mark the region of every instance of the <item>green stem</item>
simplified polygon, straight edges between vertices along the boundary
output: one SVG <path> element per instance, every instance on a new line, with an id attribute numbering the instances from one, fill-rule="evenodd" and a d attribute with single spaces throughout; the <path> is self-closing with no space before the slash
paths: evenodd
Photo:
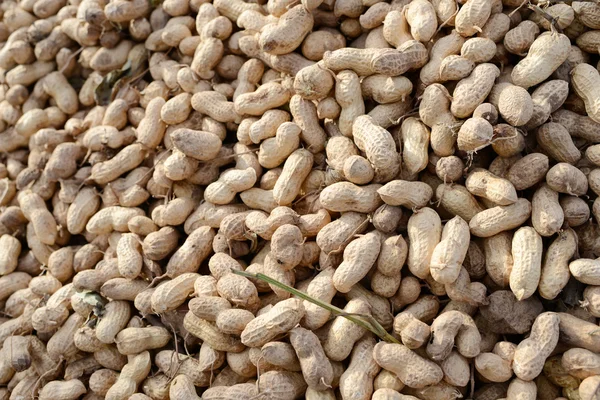
<path id="1" fill-rule="evenodd" d="M 231 269 L 233 273 L 244 277 L 262 280 L 292 294 L 293 295 L 310 302 L 329 311 L 337 316 L 341 316 L 362 327 L 370 331 L 385 341 L 393 343 L 400 344 L 400 342 L 386 331 L 372 316 L 367 316 L 359 314 L 350 314 L 335 306 L 316 299 L 303 292 L 260 273 L 250 273 L 245 271 L 235 270 Z"/>

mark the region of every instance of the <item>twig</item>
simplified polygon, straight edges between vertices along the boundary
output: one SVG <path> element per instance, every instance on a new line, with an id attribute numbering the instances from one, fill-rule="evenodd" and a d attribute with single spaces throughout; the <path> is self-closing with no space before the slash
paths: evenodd
<path id="1" fill-rule="evenodd" d="M 250 273 L 245 271 L 235 270 L 231 269 L 233 273 L 239 275 L 249 278 L 258 279 L 267 282 L 302 299 L 310 302 L 329 311 L 334 315 L 341 316 L 362 327 L 374 333 L 384 341 L 399 344 L 401 343 L 386 331 L 372 316 L 348 313 L 337 307 L 327 303 L 323 302 L 312 297 L 303 292 L 282 283 L 261 273 Z"/>

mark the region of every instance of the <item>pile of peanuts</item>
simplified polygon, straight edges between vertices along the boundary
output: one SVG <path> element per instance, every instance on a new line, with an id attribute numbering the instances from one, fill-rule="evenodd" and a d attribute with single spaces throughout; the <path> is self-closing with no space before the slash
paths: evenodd
<path id="1" fill-rule="evenodd" d="M 0 8 L 0 400 L 307 400 L 600 399 L 600 101 L 600 3 L 596 1 L 544 0 L 2 0 Z"/>

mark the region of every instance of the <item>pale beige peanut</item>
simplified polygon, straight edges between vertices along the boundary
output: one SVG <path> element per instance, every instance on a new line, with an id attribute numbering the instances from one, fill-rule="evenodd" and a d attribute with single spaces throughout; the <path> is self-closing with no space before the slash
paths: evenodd
<path id="1" fill-rule="evenodd" d="M 359 185 L 366 184 L 372 181 L 375 175 L 375 172 L 369 161 L 365 158 L 358 155 L 349 157 L 344 164 L 343 174 L 346 179 L 352 183 Z"/>
<path id="2" fill-rule="evenodd" d="M 227 204 L 231 202 L 237 193 L 244 191 L 253 187 L 257 180 L 256 171 L 252 168 L 247 168 L 243 170 L 232 169 L 224 171 L 220 176 L 218 181 L 212 183 L 206 188 L 204 196 L 205 196 L 206 200 L 214 204 L 221 205 Z"/>
<path id="3" fill-rule="evenodd" d="M 275 208 L 271 211 L 270 215 L 263 212 L 257 211 L 250 212 L 245 219 L 245 224 L 247 228 L 261 237 L 267 240 L 271 240 L 272 236 L 279 227 L 286 224 L 296 225 L 299 221 L 299 215 L 292 209 L 286 206 L 280 206 Z"/>
<path id="4" fill-rule="evenodd" d="M 60 360 L 61 358 L 73 361 L 78 351 L 74 344 L 74 335 L 78 328 L 82 325 L 86 318 L 78 314 L 71 314 L 62 325 L 47 342 L 47 351 L 50 358 L 56 361 Z"/>
<path id="5" fill-rule="evenodd" d="M 482 353 L 475 358 L 475 368 L 484 378 L 492 382 L 506 382 L 512 377 L 513 373 L 511 366 L 511 360 L 504 359 L 498 354 L 488 352 L 486 353 Z"/>
<path id="6" fill-rule="evenodd" d="M 463 118 L 467 117 L 474 111 L 477 106 L 483 102 L 491 90 L 495 80 L 499 75 L 499 70 L 494 64 L 484 63 L 476 66 L 469 77 L 458 82 L 453 94 L 453 99 L 451 107 L 452 114 L 459 118 Z"/>
<path id="7" fill-rule="evenodd" d="M 511 74 L 513 83 L 524 88 L 528 88 L 544 81 L 567 59 L 570 49 L 570 41 L 564 34 L 553 34 L 546 32 L 537 37 L 529 49 L 527 56 L 518 63 L 513 69 Z"/>
<path id="8" fill-rule="evenodd" d="M 435 296 L 427 295 L 417 299 L 394 318 L 393 329 L 395 334 L 400 337 L 404 345 L 410 348 L 416 348 L 420 347 L 427 342 L 430 336 L 430 329 L 427 324 L 431 322 L 439 310 L 439 302 Z M 414 298 L 419 296 L 414 294 L 410 297 Z"/>
<path id="9" fill-rule="evenodd" d="M 447 384 L 460 387 L 466 385 L 470 378 L 470 365 L 466 358 L 456 351 L 452 351 L 450 354 L 441 364 L 444 374 L 444 380 Z"/>
<path id="10" fill-rule="evenodd" d="M 470 240 L 469 226 L 461 217 L 457 216 L 446 223 L 442 232 L 441 240 L 435 247 L 431 256 L 430 267 L 430 272 L 432 276 L 437 282 L 445 284 L 454 282 L 458 277 L 461 270 L 461 266 L 466 256 Z"/>
<path id="11" fill-rule="evenodd" d="M 382 49 L 385 51 L 376 55 L 372 59 L 373 72 L 391 76 L 396 76 L 401 75 L 410 70 L 417 69 L 423 66 L 427 61 L 428 57 L 427 50 L 421 42 L 414 40 L 409 40 L 399 45 L 396 50 L 392 49 Z"/>
<path id="12" fill-rule="evenodd" d="M 19 193 L 18 200 L 22 211 L 26 218 L 32 223 L 36 235 L 42 243 L 49 245 L 53 245 L 56 240 L 58 231 L 56 222 L 53 216 L 48 210 L 44 201 L 37 193 L 36 193 L 29 190 Z"/>
<path id="13" fill-rule="evenodd" d="M 204 226 L 195 230 L 189 234 L 184 243 L 171 257 L 168 262 L 166 269 L 166 274 L 172 278 L 174 278 L 182 274 L 190 272 L 196 272 L 201 264 L 212 252 L 212 243 L 215 236 L 215 231 L 208 226 Z"/>
<path id="14" fill-rule="evenodd" d="M 531 95 L 534 107 L 532 117 L 529 122 L 525 125 L 526 129 L 534 128 L 546 122 L 552 113 L 556 111 L 565 101 L 569 93 L 568 82 L 558 79 L 548 81 L 540 85 Z"/>
<path id="15" fill-rule="evenodd" d="M 468 222 L 479 212 L 483 211 L 484 209 L 477 200 L 464 186 L 457 184 L 441 184 L 436 190 L 436 195 L 437 199 L 444 208 L 452 214 L 459 216 Z"/>
<path id="16" fill-rule="evenodd" d="M 299 46 L 307 34 L 312 30 L 313 22 L 312 14 L 308 10 L 301 6 L 297 6 L 292 8 L 282 15 L 276 24 L 271 24 L 262 29 L 259 42 L 263 51 L 272 54 L 286 54 L 291 52 Z"/>
<path id="17" fill-rule="evenodd" d="M 258 347 L 265 344 L 280 334 L 287 332 L 295 326 L 301 319 L 304 313 L 304 309 L 301 300 L 292 298 L 279 302 L 269 311 L 252 320 L 246 327 L 240 336 L 243 343 L 250 347 Z"/>
<path id="18" fill-rule="evenodd" d="M 377 209 L 373 215 L 373 224 L 375 228 L 382 232 L 387 233 L 392 233 L 396 228 L 400 222 L 403 214 L 403 210 L 397 206 L 391 206 L 384 204 Z"/>
<path id="19" fill-rule="evenodd" d="M 573 348 L 566 351 L 563 355 L 561 361 L 562 366 L 568 374 L 580 379 L 584 379 L 591 376 L 597 375 L 598 367 L 598 355 L 588 350 L 580 348 Z"/>
<path id="20" fill-rule="evenodd" d="M 184 229 L 187 234 L 189 234 L 198 228 L 204 226 L 208 226 L 214 228 L 219 228 L 223 219 L 231 214 L 234 214 L 245 211 L 249 208 L 242 204 L 234 204 L 221 206 L 217 206 L 207 202 L 202 202 L 196 209 L 187 219 L 184 225 Z"/>
<path id="21" fill-rule="evenodd" d="M 343 296 L 348 300 L 362 299 L 368 302 L 369 305 L 374 318 L 386 329 L 391 329 L 393 322 L 393 316 L 389 309 L 389 300 L 366 289 L 362 284 L 355 284 L 349 292 Z"/>
<path id="22" fill-rule="evenodd" d="M 479 117 L 474 117 L 466 120 L 459 128 L 457 140 L 458 149 L 469 152 L 474 152 L 482 149 L 491 144 L 494 131 L 492 126 L 486 119 Z"/>
<path id="23" fill-rule="evenodd" d="M 449 56 L 460 52 L 465 40 L 458 32 L 454 31 L 447 35 L 441 38 L 435 42 L 432 48 L 428 63 L 420 70 L 420 77 L 424 84 L 429 85 L 435 82 L 440 82 L 440 76 L 439 71 L 442 60 Z"/>
<path id="24" fill-rule="evenodd" d="M 170 137 L 175 147 L 187 156 L 202 161 L 206 161 L 214 159 L 221 148 L 221 141 L 217 135 L 211 132 L 199 131 L 186 128 L 180 128 L 171 133 Z"/>
<path id="25" fill-rule="evenodd" d="M 297 94 L 302 98 L 306 100 L 324 99 L 330 92 L 334 85 L 334 78 L 325 68 L 323 61 L 321 61 L 315 64 L 309 65 L 301 69 L 296 75 L 294 79 L 294 88 Z"/>
<path id="26" fill-rule="evenodd" d="M 129 144 L 135 139 L 135 135 L 129 135 L 127 130 L 118 131 L 115 127 L 108 125 L 101 125 L 99 126 L 95 126 L 86 131 L 83 137 L 83 145 L 90 150 L 98 151 L 107 148 L 105 147 L 116 148 L 123 146 L 125 144 Z"/>
<path id="27" fill-rule="evenodd" d="M 482 197 L 489 200 L 494 203 L 500 205 L 509 205 L 515 203 L 517 200 L 517 194 L 515 189 L 511 182 L 505 179 L 497 177 L 495 175 L 484 169 L 477 168 L 469 173 L 465 182 L 466 187 L 473 195 Z"/>
<path id="28" fill-rule="evenodd" d="M 416 41 L 427 42 L 432 38 L 436 31 L 437 27 L 437 17 L 436 12 L 432 4 L 428 1 L 419 0 L 409 3 L 408 7 L 404 10 L 406 17 L 411 29 L 411 34 Z"/>
<path id="29" fill-rule="evenodd" d="M 531 213 L 531 203 L 526 199 L 520 198 L 513 204 L 506 206 L 498 206 L 479 212 L 473 217 L 469 223 L 471 234 L 480 237 L 489 237 L 504 231 L 516 228 L 528 219 Z"/>
<path id="30" fill-rule="evenodd" d="M 527 400 L 532 400 L 537 398 L 537 388 L 535 382 L 529 381 L 524 381 L 518 378 L 514 378 L 511 382 L 508 388 L 508 392 L 506 394 L 506 400 L 514 400 L 518 399 Z"/>
<path id="31" fill-rule="evenodd" d="M 575 137 L 580 137 L 590 141 L 597 141 L 600 125 L 588 117 L 580 115 L 572 111 L 565 109 L 560 109 L 552 114 L 553 121 L 561 124 Z"/>
<path id="32" fill-rule="evenodd" d="M 375 263 L 379 254 L 380 246 L 380 238 L 374 233 L 370 233 L 352 241 L 344 250 L 344 260 L 337 268 L 333 276 L 333 283 L 335 288 L 340 292 L 345 293 L 349 291 L 353 285 L 360 281 L 368 272 Z"/>
<path id="33" fill-rule="evenodd" d="M 459 353 L 468 358 L 476 357 L 480 352 L 481 335 L 471 317 L 459 311 L 454 310 L 443 313 L 434 320 L 431 326 L 432 338 L 428 344 L 426 350 L 428 355 L 434 360 L 438 361 L 446 359 L 451 352 L 455 344 Z"/>
<path id="34" fill-rule="evenodd" d="M 128 324 L 131 314 L 130 305 L 125 301 L 120 301 L 114 300 L 105 305 L 105 313 L 98 323 L 95 330 L 97 339 L 101 342 L 107 344 L 114 343 L 116 335 Z"/>
<path id="35" fill-rule="evenodd" d="M 337 182 L 327 187 L 321 191 L 319 198 L 321 205 L 326 209 L 332 211 L 346 212 L 350 211 L 355 212 L 368 213 L 374 211 L 383 203 L 377 191 L 381 188 L 381 184 L 372 184 L 364 186 L 359 186 L 349 182 Z"/>
<path id="36" fill-rule="evenodd" d="M 326 136 L 318 121 L 316 106 L 311 102 L 298 95 L 293 95 L 290 101 L 289 107 L 295 123 L 302 129 L 301 138 L 308 146 L 309 151 L 316 153 L 322 151 L 325 147 Z"/>
<path id="37" fill-rule="evenodd" d="M 60 72 L 53 72 L 43 77 L 43 86 L 46 93 L 56 101 L 56 105 L 66 114 L 74 114 L 78 109 L 79 102 L 77 96 L 77 94 L 69 83 L 64 75 Z"/>
<path id="38" fill-rule="evenodd" d="M 406 77 L 389 77 L 382 75 L 373 75 L 361 80 L 362 95 L 365 97 L 371 98 L 381 104 L 385 103 L 389 103 L 401 100 L 412 92 L 413 85 Z"/>
<path id="39" fill-rule="evenodd" d="M 596 285 L 600 282 L 599 275 L 600 277 L 598 265 L 600 265 L 598 260 L 588 259 L 584 258 L 580 258 L 580 259 L 573 261 L 569 264 L 569 269 L 573 277 L 579 281 L 591 285 Z"/>
<path id="40" fill-rule="evenodd" d="M 308 385 L 314 389 L 319 390 L 324 390 L 330 387 L 333 376 L 333 370 L 330 363 L 325 354 L 318 338 L 314 333 L 304 328 L 296 327 L 290 331 L 290 342 L 294 348 L 300 362 L 304 378 Z"/>
<path id="41" fill-rule="evenodd" d="M 50 295 L 54 294 L 57 290 L 61 288 L 62 286 L 61 282 L 55 277 L 51 275 L 47 275 L 43 276 L 37 276 L 33 278 L 29 283 L 29 289 L 35 294 L 39 296 L 43 296 Z"/>
<path id="42" fill-rule="evenodd" d="M 361 26 L 366 29 L 372 29 L 377 27 L 382 24 L 386 16 L 389 12 L 390 8 L 389 4 L 382 4 L 378 5 L 374 5 L 370 7 L 359 17 L 359 21 Z"/>
<path id="43" fill-rule="evenodd" d="M 262 369 L 264 364 L 267 364 L 264 366 L 274 369 L 278 367 L 285 370 L 297 372 L 301 371 L 301 365 L 293 346 L 289 343 L 274 341 L 266 344 L 260 348 L 254 348 L 250 349 L 250 358 L 253 364 Z"/>
<path id="44" fill-rule="evenodd" d="M 162 350 L 156 354 L 154 361 L 159 370 L 168 378 L 173 378 L 178 374 L 186 375 L 192 380 L 194 385 L 201 386 L 208 386 L 210 378 L 210 372 L 203 372 L 201 366 L 199 359 L 189 357 L 171 350 Z"/>
<path id="45" fill-rule="evenodd" d="M 343 317 L 337 316 L 330 327 L 323 342 L 323 349 L 330 360 L 335 361 L 341 361 L 347 358 L 350 354 L 355 344 L 360 338 L 364 336 L 365 329 L 357 325 Z M 350 313 L 356 313 L 370 315 L 370 308 L 367 302 L 362 299 L 349 300 L 343 311 Z"/>
<path id="46" fill-rule="evenodd" d="M 430 138 L 430 132 L 426 125 L 413 117 L 411 117 L 404 120 L 401 126 L 402 134 L 402 169 L 407 171 L 410 175 L 416 174 L 426 168 L 428 161 L 428 150 Z"/>
<path id="47" fill-rule="evenodd" d="M 410 109 L 410 103 L 408 97 L 407 99 L 392 103 L 386 104 L 381 104 L 374 107 L 368 114 L 368 115 L 372 117 L 377 124 L 386 129 L 392 126 L 394 121 L 396 121 Z"/>
<path id="48" fill-rule="evenodd" d="M 359 77 L 355 72 L 348 70 L 343 70 L 336 76 L 335 95 L 336 101 L 341 107 L 341 111 L 338 123 L 340 131 L 346 136 L 351 136 L 353 132 L 353 123 L 356 118 L 365 113 L 365 107 L 361 92 L 361 87 Z"/>
<path id="49" fill-rule="evenodd" d="M 237 335 L 241 335 L 246 325 L 253 319 L 254 319 L 254 315 L 250 311 L 242 309 L 233 309 L 223 312 L 221 312 L 217 315 L 216 324 L 219 330 L 224 333 L 228 334 Z"/>
<path id="50" fill-rule="evenodd" d="M 499 285 L 501 287 L 507 287 L 509 283 L 509 279 L 513 264 L 513 260 L 511 252 L 512 242 L 512 234 L 509 232 L 501 232 L 501 233 L 485 238 L 483 242 L 486 262 L 486 271 L 495 284 Z"/>
<path id="51" fill-rule="evenodd" d="M 142 243 L 142 251 L 147 258 L 157 261 L 162 259 L 174 251 L 178 244 L 179 234 L 174 228 L 167 226 L 155 232 L 151 233 L 145 237 Z"/>
<path id="52" fill-rule="evenodd" d="M 390 133 L 381 127 L 377 126 L 372 118 L 368 116 L 360 116 L 354 120 L 351 131 L 358 148 L 366 153 L 367 158 L 370 162 L 375 170 L 375 182 L 385 182 L 391 180 L 397 173 L 400 167 L 400 156 L 396 150 L 396 146 Z"/>
<path id="53" fill-rule="evenodd" d="M 327 268 L 320 272 L 310 283 L 306 291 L 307 294 L 312 297 L 325 302 L 330 303 L 337 292 L 332 280 L 334 272 L 334 268 Z M 324 325 L 328 320 L 331 312 L 307 301 L 304 301 L 305 314 L 300 324 L 307 328 L 314 330 Z"/>
<path id="54" fill-rule="evenodd" d="M 70 379 L 72 380 L 58 381 L 52 381 L 43 386 L 39 393 L 39 398 L 44 400 L 55 399 L 63 399 L 67 400 L 76 399 L 88 391 L 81 381 L 77 379 Z"/>
<path id="55" fill-rule="evenodd" d="M 158 96 L 150 101 L 146 108 L 146 112 L 137 129 L 138 141 L 145 146 L 149 148 L 154 148 L 161 142 L 164 136 L 166 128 L 166 123 L 161 118 L 161 112 L 165 105 L 166 101 Z"/>
<path id="56" fill-rule="evenodd" d="M 450 299 L 456 302 L 468 303 L 472 306 L 478 306 L 482 304 L 486 304 L 488 301 L 486 298 L 486 286 L 480 282 L 471 282 L 471 279 L 467 270 L 463 267 L 460 272 L 456 281 L 450 284 L 447 284 L 443 286 L 444 291 L 438 291 L 441 293 L 446 293 Z M 431 279 L 430 282 L 435 280 Z"/>
<path id="57" fill-rule="evenodd" d="M 95 214 L 99 207 L 100 203 L 100 199 L 97 192 L 94 188 L 84 187 L 77 194 L 73 202 L 69 206 L 67 213 L 67 228 L 71 234 L 78 234 L 82 232 L 91 217 Z"/>
<path id="58" fill-rule="evenodd" d="M 100 288 L 102 296 L 117 300 L 124 300 L 133 301 L 139 293 L 146 289 L 147 283 L 141 279 L 130 280 L 125 278 L 118 277 L 107 280 Z"/>
<path id="59" fill-rule="evenodd" d="M 510 287 L 519 301 L 528 298 L 536 291 L 539 281 L 541 273 L 541 266 L 543 249 L 541 237 L 533 228 L 527 227 L 523 227 L 516 231 L 512 243 L 513 266 L 510 276 Z"/>
<path id="60" fill-rule="evenodd" d="M 150 371 L 151 365 L 151 358 L 149 353 L 146 351 L 132 357 L 130 361 L 123 368 L 116 383 L 110 388 L 106 394 L 106 398 L 114 400 L 122 399 L 126 399 L 136 391 L 136 387 L 144 380 Z"/>
<path id="61" fill-rule="evenodd" d="M 533 43 L 540 30 L 538 26 L 535 22 L 529 20 L 525 20 L 518 25 L 507 32 L 504 38 L 503 43 L 506 49 L 511 53 L 517 54 L 521 55 L 527 53 L 528 49 Z"/>
<path id="62" fill-rule="evenodd" d="M 389 371 L 385 370 L 381 370 L 375 378 L 374 383 L 374 389 L 376 393 L 380 389 L 390 389 L 398 391 L 402 390 L 404 387 L 404 385 L 399 379 L 396 375 Z"/>
<path id="63" fill-rule="evenodd" d="M 184 273 L 169 281 L 157 287 L 151 297 L 151 306 L 153 311 L 159 314 L 173 310 L 182 305 L 194 290 L 194 285 L 196 280 L 200 275 L 193 273 Z"/>
<path id="64" fill-rule="evenodd" d="M 201 318 L 207 321 L 214 322 L 220 312 L 231 309 L 231 304 L 225 299 L 216 295 L 214 296 L 201 296 L 191 299 L 188 304 L 190 310 L 196 317 Z M 192 322 L 195 320 L 190 317 Z"/>
<path id="65" fill-rule="evenodd" d="M 127 207 L 111 206 L 101 210 L 92 216 L 86 225 L 86 230 L 92 233 L 101 234 L 106 233 L 110 233 L 111 231 L 126 232 L 128 231 L 127 223 L 129 219 L 135 216 L 142 215 L 144 214 L 142 210 L 138 208 Z"/>
<path id="66" fill-rule="evenodd" d="M 288 224 L 284 224 L 276 229 L 271 239 L 271 251 L 270 255 L 274 258 L 280 267 L 284 269 L 291 269 L 298 265 L 301 261 L 303 256 L 303 247 L 304 241 L 301 230 L 294 225 Z"/>
<path id="67" fill-rule="evenodd" d="M 585 104 L 586 110 L 589 117 L 596 122 L 600 122 L 600 110 L 598 107 L 599 100 L 596 92 L 592 89 L 600 86 L 600 75 L 597 69 L 588 64 L 583 63 L 576 66 L 571 72 L 571 83 L 575 92 L 582 98 Z"/>
<path id="68" fill-rule="evenodd" d="M 541 153 L 531 153 L 516 161 L 510 168 L 507 175 L 507 179 L 512 182 L 516 190 L 523 190 L 532 186 L 544 179 L 549 169 L 549 157 Z"/>
<path id="69" fill-rule="evenodd" d="M 463 176 L 464 170 L 464 164 L 462 160 L 458 157 L 454 156 L 449 156 L 447 157 L 442 157 L 437 161 L 436 166 L 436 175 L 441 179 L 445 181 L 455 182 L 460 180 Z"/>
<path id="70" fill-rule="evenodd" d="M 105 184 L 113 181 L 123 174 L 136 168 L 141 164 L 147 154 L 148 150 L 142 143 L 134 143 L 125 147 L 116 155 L 110 159 L 96 164 L 92 167 L 92 173 L 89 179 L 93 179 L 97 184 Z"/>
<path id="71" fill-rule="evenodd" d="M 443 376 L 442 369 L 434 363 L 420 356 L 403 345 L 386 343 L 378 343 L 373 350 L 373 357 L 377 363 L 384 369 L 388 370 L 396 374 L 405 385 L 414 388 L 421 388 L 438 383 L 442 380 Z M 407 362 L 400 362 L 401 359 Z"/>
<path id="72" fill-rule="evenodd" d="M 158 206 L 152 210 L 152 220 L 160 227 L 164 227 L 169 225 L 174 226 L 182 224 L 192 212 L 197 203 L 193 198 L 185 197 L 181 197 L 170 200 L 167 204 Z"/>
<path id="73" fill-rule="evenodd" d="M 582 171 L 569 164 L 561 162 L 553 166 L 546 174 L 546 182 L 550 188 L 560 193 L 580 196 L 585 194 L 588 190 L 588 181 Z"/>
<path id="74" fill-rule="evenodd" d="M 583 224 L 589 220 L 590 214 L 590 210 L 587 204 L 581 198 L 574 196 L 565 196 L 560 198 L 559 202 L 564 213 L 565 221 L 570 227 L 574 227 L 579 226 Z"/>
<path id="75" fill-rule="evenodd" d="M 440 216 L 432 209 L 425 207 L 414 213 L 410 218 L 408 222 L 409 253 L 407 262 L 409 269 L 414 275 L 423 279 L 429 274 L 430 264 L 431 257 L 436 246 L 440 242 L 442 231 Z"/>
<path id="76" fill-rule="evenodd" d="M 559 316 L 555 313 L 547 312 L 539 315 L 532 326 L 530 336 L 519 344 L 515 350 L 513 362 L 513 369 L 518 378 L 525 380 L 531 380 L 542 372 L 546 358 L 551 354 L 558 342 L 559 338 Z"/>
<path id="77" fill-rule="evenodd" d="M 444 82 L 447 81 L 460 80 L 467 77 L 471 73 L 475 66 L 475 63 L 471 60 L 465 57 L 457 55 L 450 55 L 442 60 L 440 67 L 440 80 Z"/>
<path id="78" fill-rule="evenodd" d="M 220 296 L 226 299 L 235 306 L 253 311 L 257 310 L 259 303 L 258 293 L 256 287 L 247 278 L 229 273 L 219 279 L 217 283 L 217 290 Z"/>
<path id="79" fill-rule="evenodd" d="M 302 183 L 312 168 L 313 158 L 312 154 L 306 150 L 300 149 L 295 151 L 289 156 L 284 165 L 282 173 L 277 181 L 273 190 L 274 198 L 279 205 L 287 205 L 291 204 L 298 194 Z"/>
<path id="80" fill-rule="evenodd" d="M 254 91 L 249 93 L 240 94 L 234 101 L 235 111 L 240 115 L 254 115 L 259 116 L 263 114 L 268 110 L 279 107 L 288 102 L 290 98 L 290 93 L 286 87 L 277 82 L 270 82 L 261 86 Z"/>
<path id="81" fill-rule="evenodd" d="M 18 259 L 21 252 L 21 245 L 19 241 L 15 237 L 5 234 L 0 237 L 0 246 L 3 250 L 2 254 L 0 254 L 0 275 L 6 275 L 12 273 L 17 267 L 18 263 Z"/>
<path id="82" fill-rule="evenodd" d="M 118 242 L 117 249 L 116 248 L 119 272 L 124 277 L 130 279 L 136 279 L 142 270 L 143 258 L 141 252 L 141 242 L 138 236 L 131 233 L 127 233 L 122 235 Z"/>
<path id="83" fill-rule="evenodd" d="M 536 134 L 537 141 L 540 146 L 550 157 L 559 162 L 564 162 L 574 164 L 581 159 L 581 153 L 577 147 L 575 146 L 569 133 L 563 126 L 557 123 L 550 122 L 542 125 L 537 129 Z"/>
<path id="84" fill-rule="evenodd" d="M 301 374 L 296 372 L 280 371 L 269 371 L 262 375 L 258 383 L 258 389 L 260 393 L 263 393 L 270 398 L 300 398 L 305 392 L 307 386 Z"/>
<path id="85" fill-rule="evenodd" d="M 159 348 L 163 347 L 168 343 L 172 336 L 165 328 L 159 327 L 147 327 L 143 328 L 126 328 L 119 332 L 115 339 L 119 352 L 126 355 L 137 354 L 147 350 Z"/>
<path id="86" fill-rule="evenodd" d="M 344 398 L 353 399 L 369 399 L 373 393 L 374 387 L 373 383 L 375 375 L 379 372 L 381 368 L 375 361 L 373 357 L 373 350 L 376 342 L 371 335 L 366 335 L 357 342 L 352 352 L 349 365 L 340 378 L 339 388 L 340 392 Z"/>
<path id="87" fill-rule="evenodd" d="M 273 168 L 282 164 L 289 155 L 299 147 L 301 130 L 295 123 L 289 122 L 285 122 L 277 127 L 277 130 L 275 138 L 268 138 L 261 143 L 260 150 L 258 154 L 259 163 L 266 168 Z"/>
<path id="88" fill-rule="evenodd" d="M 531 97 L 528 92 L 524 88 L 514 85 L 510 85 L 502 90 L 498 102 L 498 112 L 508 124 L 515 126 L 521 126 L 526 124 L 531 118 L 533 114 L 533 102 Z"/>
<path id="89" fill-rule="evenodd" d="M 381 242 L 381 248 L 377 262 L 377 273 L 381 275 L 379 278 L 384 281 L 387 277 L 400 277 L 400 272 L 404 265 L 408 254 L 408 246 L 401 234 L 397 236 L 391 236 Z M 372 288 L 376 293 L 382 295 L 378 291 L 375 284 L 372 282 Z M 397 285 L 401 284 L 398 280 Z M 396 285 L 395 290 L 399 289 Z"/>
<path id="90" fill-rule="evenodd" d="M 463 36 L 472 36 L 478 32 L 481 32 L 481 29 L 485 24 L 490 16 L 492 7 L 490 2 L 478 0 L 479 1 L 469 1 L 461 8 L 456 16 L 455 23 L 456 30 Z"/>
<path id="91" fill-rule="evenodd" d="M 587 378 L 582 381 L 579 387 L 579 394 L 581 399 L 592 399 L 596 398 L 600 395 L 598 386 L 600 385 L 600 378 L 597 376 L 592 376 Z"/>
<path id="92" fill-rule="evenodd" d="M 564 220 L 564 214 L 559 202 L 558 193 L 553 190 L 545 184 L 538 188 L 532 199 L 532 223 L 537 232 L 543 236 L 550 236 L 559 231 L 562 227 Z"/>
<path id="93" fill-rule="evenodd" d="M 394 180 L 389 182 L 379 189 L 378 192 L 382 199 L 385 203 L 394 206 L 403 206 L 410 209 L 418 208 L 426 206 L 433 196 L 433 191 L 430 186 L 422 182 L 414 182 L 399 180 Z"/>
<path id="94" fill-rule="evenodd" d="M 408 22 L 405 13 L 397 9 L 390 9 L 388 13 L 384 16 L 383 25 L 383 37 L 388 43 L 397 48 L 408 41 L 413 40 Z"/>
<path id="95" fill-rule="evenodd" d="M 588 286 L 583 293 L 583 300 L 581 304 L 592 316 L 596 316 L 599 312 L 598 301 L 598 293 L 599 291 L 597 286 Z"/>

